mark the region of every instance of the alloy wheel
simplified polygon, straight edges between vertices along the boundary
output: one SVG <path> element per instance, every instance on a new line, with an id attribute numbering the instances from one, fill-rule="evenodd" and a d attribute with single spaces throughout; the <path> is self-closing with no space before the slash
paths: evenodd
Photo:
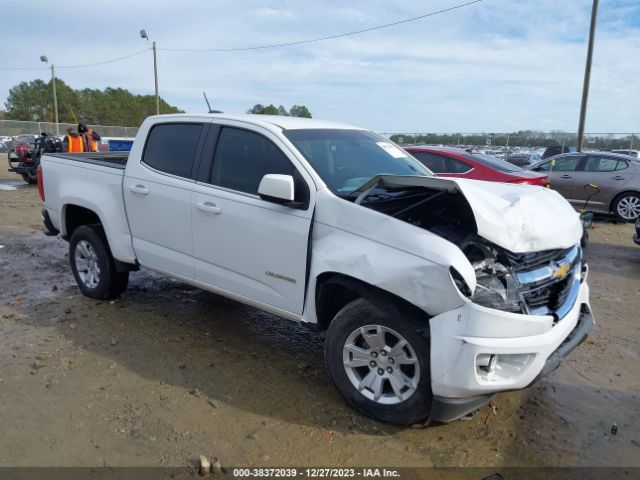
<path id="1" fill-rule="evenodd" d="M 76 268 L 79 276 L 84 285 L 92 289 L 96 287 L 100 280 L 100 271 L 97 254 L 95 250 L 90 243 L 85 240 L 82 240 L 77 243 L 74 256 Z"/>
<path id="2" fill-rule="evenodd" d="M 637 219 L 640 214 L 640 197 L 634 195 L 630 195 L 624 197 L 620 199 L 617 205 L 617 212 L 623 219 L 628 220 L 633 220 Z"/>
<path id="3" fill-rule="evenodd" d="M 343 362 L 346 374 L 353 386 L 365 397 L 377 403 L 389 405 L 397 404 L 405 401 L 413 395 L 417 389 L 420 376 L 420 366 L 415 351 L 408 341 L 400 334 L 391 328 L 381 325 L 365 325 L 353 331 L 348 337 L 343 348 Z"/>

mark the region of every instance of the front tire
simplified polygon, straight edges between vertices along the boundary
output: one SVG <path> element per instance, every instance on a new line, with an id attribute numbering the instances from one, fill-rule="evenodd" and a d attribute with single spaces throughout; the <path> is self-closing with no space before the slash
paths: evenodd
<path id="1" fill-rule="evenodd" d="M 634 222 L 640 215 L 640 194 L 633 192 L 625 192 L 618 196 L 614 202 L 613 206 L 613 210 L 616 216 L 627 222 Z"/>
<path id="2" fill-rule="evenodd" d="M 85 225 L 77 228 L 73 233 L 70 239 L 69 250 L 69 257 L 73 274 L 80 290 L 86 296 L 98 299 L 107 299 L 119 297 L 127 289 L 129 272 L 117 272 L 115 262 L 109 248 L 107 240 L 102 229 L 99 225 Z"/>
<path id="3" fill-rule="evenodd" d="M 430 340 L 418 332 L 411 319 L 397 318 L 360 298 L 346 305 L 335 317 L 329 327 L 325 343 L 325 359 L 329 373 L 340 393 L 350 405 L 362 414 L 387 423 L 407 425 L 425 421 L 429 417 L 432 401 L 430 374 Z"/>

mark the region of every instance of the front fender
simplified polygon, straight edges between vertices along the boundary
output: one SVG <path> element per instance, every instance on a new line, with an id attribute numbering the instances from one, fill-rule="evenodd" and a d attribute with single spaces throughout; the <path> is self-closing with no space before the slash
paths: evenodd
<path id="1" fill-rule="evenodd" d="M 313 323 L 317 322 L 316 314 L 315 295 L 318 277 L 324 273 L 331 272 L 351 277 L 390 293 L 414 305 L 431 316 L 437 315 L 464 305 L 467 301 L 460 293 L 452 280 L 448 266 L 438 264 L 421 257 L 351 233 L 322 224 L 315 224 L 313 232 L 309 283 L 306 296 L 304 320 Z"/>

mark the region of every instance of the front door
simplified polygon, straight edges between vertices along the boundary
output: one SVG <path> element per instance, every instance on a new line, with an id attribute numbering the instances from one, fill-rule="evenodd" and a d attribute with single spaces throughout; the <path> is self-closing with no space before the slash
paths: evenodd
<path id="1" fill-rule="evenodd" d="M 575 181 L 576 173 L 584 156 L 577 154 L 562 156 L 548 161 L 535 168 L 535 171 L 546 172 L 549 174 L 551 188 L 559 192 L 561 195 L 575 206 L 579 202 L 577 194 Z"/>
<path id="2" fill-rule="evenodd" d="M 193 237 L 196 279 L 213 287 L 296 314 L 301 314 L 303 310 L 310 225 L 313 211 L 312 180 L 295 165 L 295 156 L 285 153 L 286 147 L 270 132 L 253 130 L 254 127 L 240 128 L 228 125 L 220 128 L 214 151 L 203 153 L 203 165 L 206 155 L 212 155 L 213 161 L 210 170 L 194 187 L 192 202 Z M 259 182 L 265 174 L 286 174 L 294 176 L 297 201 L 301 204 L 301 208 L 291 208 L 262 200 L 257 194 Z"/>

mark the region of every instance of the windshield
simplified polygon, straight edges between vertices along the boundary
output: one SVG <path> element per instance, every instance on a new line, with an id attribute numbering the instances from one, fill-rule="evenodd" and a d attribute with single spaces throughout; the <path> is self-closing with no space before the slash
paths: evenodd
<path id="1" fill-rule="evenodd" d="M 476 153 L 471 154 L 466 154 L 465 156 L 470 159 L 476 161 L 496 170 L 503 172 L 519 172 L 523 171 L 523 169 L 508 162 L 492 156 Z"/>
<path id="2" fill-rule="evenodd" d="M 403 150 L 381 136 L 369 131 L 340 129 L 301 129 L 299 130 L 284 130 L 284 134 L 304 156 L 317 173 L 335 194 L 344 195 L 357 189 L 377 175 L 431 176 L 431 172 L 418 161 Z"/>

